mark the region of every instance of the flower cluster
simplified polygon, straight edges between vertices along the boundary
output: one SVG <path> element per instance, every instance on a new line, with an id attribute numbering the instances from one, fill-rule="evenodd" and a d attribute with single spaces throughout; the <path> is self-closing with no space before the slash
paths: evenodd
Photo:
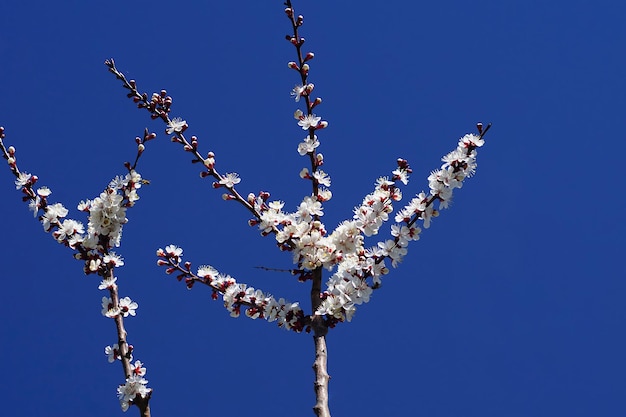
<path id="1" fill-rule="evenodd" d="M 439 202 L 439 209 L 449 208 L 454 188 L 461 188 L 465 179 L 473 175 L 476 170 L 476 149 L 484 145 L 483 135 L 467 134 L 459 140 L 457 148 L 442 158 L 443 164 L 439 170 L 433 171 L 428 178 L 430 191 L 430 197 L 423 193 L 418 194 L 410 203 L 395 215 L 396 222 L 412 223 L 419 218 L 424 222 L 424 227 L 428 229 L 432 217 L 438 216 L 438 211 L 433 206 L 434 200 Z M 479 132 L 483 126 L 479 124 Z"/>
<path id="2" fill-rule="evenodd" d="M 337 270 L 328 281 L 328 289 L 323 295 L 324 300 L 315 314 L 330 316 L 340 320 L 351 320 L 355 310 L 355 306 L 369 301 L 371 290 L 380 286 L 380 277 L 388 272 L 384 260 L 389 258 L 393 267 L 397 266 L 406 254 L 409 241 L 419 240 L 421 229 L 414 224 L 418 219 L 422 220 L 425 228 L 429 228 L 431 219 L 439 214 L 432 203 L 439 201 L 439 209 L 448 208 L 454 188 L 461 188 L 464 180 L 476 171 L 476 148 L 484 145 L 484 140 L 481 136 L 469 134 L 461 138 L 456 149 L 442 158 L 444 165 L 429 176 L 430 197 L 421 192 L 396 214 L 395 219 L 397 223 L 391 226 L 391 235 L 395 238 L 377 243 L 376 247 L 365 250 L 361 247 L 355 247 L 352 251 L 343 253 L 342 260 L 338 263 Z M 377 234 L 381 223 L 388 220 L 388 214 L 392 212 L 391 201 L 400 200 L 401 195 L 393 183 L 385 179 L 379 179 L 374 193 L 365 197 L 362 205 L 355 210 L 356 231 L 366 236 Z M 394 171 L 394 179 L 407 184 L 410 171 L 405 161 L 399 160 L 398 170 Z M 345 221 L 333 234 L 351 223 Z M 367 278 L 371 278 L 371 284 L 368 284 Z"/>
<path id="3" fill-rule="evenodd" d="M 109 249 L 120 245 L 122 229 L 122 225 L 128 222 L 125 215 L 127 207 L 131 207 L 139 198 L 137 191 L 141 186 L 143 181 L 139 173 L 133 170 L 123 177 L 116 177 L 100 195 L 92 200 L 83 201 L 78 205 L 78 209 L 89 213 L 87 232 L 81 222 L 73 219 L 65 219 L 69 212 L 62 203 L 49 203 L 48 198 L 52 192 L 48 187 L 39 187 L 35 192 L 32 187 L 39 178 L 24 172 L 17 172 L 15 184 L 18 189 L 22 189 L 23 193 L 29 196 L 29 206 L 36 217 L 39 212 L 43 211 L 39 218 L 46 232 L 51 232 L 56 241 L 77 251 L 76 258 L 85 261 L 85 273 L 95 273 L 106 264 L 113 266 L 120 266 L 124 263 L 113 252 L 109 253 Z"/>
<path id="4" fill-rule="evenodd" d="M 162 249 L 158 249 L 157 255 L 160 259 L 156 262 L 160 266 L 166 266 L 169 274 L 179 271 L 178 280 L 185 280 L 189 289 L 197 282 L 209 286 L 213 292 L 212 298 L 217 300 L 218 294 L 222 294 L 225 308 L 230 312 L 231 317 L 240 317 L 242 307 L 245 307 L 245 315 L 253 319 L 261 318 L 271 322 L 276 321 L 279 327 L 298 332 L 302 331 L 305 325 L 304 314 L 298 303 L 291 303 L 282 298 L 277 300 L 271 295 L 238 282 L 233 277 L 219 273 L 213 266 L 202 266 L 197 269 L 197 273 L 191 272 L 191 264 L 187 262 L 181 266 L 183 249 L 173 245 L 169 245 Z"/>
<path id="5" fill-rule="evenodd" d="M 146 369 L 142 367 L 141 362 L 137 361 L 132 367 L 132 374 L 126 380 L 125 384 L 121 385 L 117 388 L 117 394 L 123 411 L 127 411 L 129 407 L 137 397 L 147 398 L 152 392 L 151 388 L 146 387 L 148 382 L 142 375 L 145 375 Z"/>

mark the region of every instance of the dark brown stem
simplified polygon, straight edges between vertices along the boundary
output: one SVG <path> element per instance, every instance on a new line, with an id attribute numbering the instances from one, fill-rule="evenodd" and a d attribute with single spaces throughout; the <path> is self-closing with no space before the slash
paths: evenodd
<path id="1" fill-rule="evenodd" d="M 151 413 L 150 409 L 149 402 L 150 397 L 145 398 L 138 398 L 134 400 L 133 399 L 133 404 L 137 406 L 139 410 L 140 414 L 140 417 L 151 417 Z"/>
<path id="2" fill-rule="evenodd" d="M 297 64 L 300 69 L 300 75 L 303 88 L 308 84 L 308 72 L 301 70 L 306 62 L 303 57 L 301 40 L 298 29 L 299 25 L 297 23 L 297 16 L 290 0 L 286 0 L 285 5 L 293 10 L 289 18 L 292 25 L 293 37 L 296 41 L 295 46 L 297 53 L 298 60 Z M 317 159 L 317 152 L 313 151 L 309 156 L 312 172 L 316 172 L 318 168 Z M 307 115 L 312 115 L 312 104 L 310 94 L 303 95 L 305 102 L 307 111 Z M 314 177 L 312 180 L 313 194 L 316 198 L 319 193 L 319 183 Z M 312 140 L 315 136 L 315 128 L 309 128 L 309 136 Z"/>

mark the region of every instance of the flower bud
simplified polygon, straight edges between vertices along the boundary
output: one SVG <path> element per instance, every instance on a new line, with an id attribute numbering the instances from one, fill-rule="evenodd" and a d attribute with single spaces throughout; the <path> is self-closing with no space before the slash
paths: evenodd
<path id="1" fill-rule="evenodd" d="M 318 97 L 311 103 L 311 104 L 310 108 L 312 109 L 318 105 L 322 103 L 322 99 Z"/>

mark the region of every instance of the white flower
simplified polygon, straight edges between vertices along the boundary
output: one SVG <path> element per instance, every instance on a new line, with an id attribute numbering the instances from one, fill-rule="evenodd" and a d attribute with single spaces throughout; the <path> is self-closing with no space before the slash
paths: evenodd
<path id="1" fill-rule="evenodd" d="M 175 245 L 170 245 L 166 246 L 165 251 L 170 257 L 178 257 L 182 255 L 183 251 L 183 249 Z"/>
<path id="2" fill-rule="evenodd" d="M 29 210 L 32 210 L 33 212 L 33 217 L 37 217 L 38 212 L 40 208 L 41 200 L 40 196 L 37 195 L 34 199 L 29 202 Z"/>
<path id="3" fill-rule="evenodd" d="M 408 242 L 412 240 L 419 240 L 420 236 L 421 228 L 414 226 L 408 227 L 404 225 L 391 225 L 391 234 L 397 238 L 399 246 L 404 247 L 408 246 Z"/>
<path id="4" fill-rule="evenodd" d="M 46 206 L 45 213 L 42 217 L 42 223 L 45 231 L 49 231 L 52 226 L 53 225 L 58 222 L 59 217 L 63 218 L 68 214 L 68 210 L 60 203 L 56 203 L 51 205 Z"/>
<path id="5" fill-rule="evenodd" d="M 118 344 L 114 344 L 113 346 L 106 346 L 105 349 L 105 353 L 108 357 L 108 361 L 109 363 L 113 363 L 116 359 L 121 359 L 120 355 L 119 348 Z"/>
<path id="6" fill-rule="evenodd" d="M 16 180 L 15 179 L 16 189 L 18 190 L 22 189 L 26 184 L 28 184 L 32 177 L 32 175 L 24 172 L 20 172 Z"/>
<path id="7" fill-rule="evenodd" d="M 89 200 L 86 201 L 82 201 L 78 204 L 77 209 L 81 211 L 90 211 L 91 201 Z"/>
<path id="8" fill-rule="evenodd" d="M 429 205 L 421 214 L 421 219 L 423 220 L 424 226 L 427 230 L 430 226 L 431 218 L 433 217 L 437 217 L 439 213 L 435 210 L 434 210 L 432 205 Z"/>
<path id="9" fill-rule="evenodd" d="M 109 277 L 102 280 L 98 288 L 100 290 L 108 289 L 112 289 L 117 286 L 116 285 L 115 283 L 117 279 L 116 277 Z"/>
<path id="10" fill-rule="evenodd" d="M 327 173 L 321 170 L 318 170 L 314 172 L 313 177 L 317 180 L 319 184 L 329 187 L 331 183 L 331 180 Z"/>
<path id="11" fill-rule="evenodd" d="M 58 229 L 52 234 L 58 242 L 63 242 L 67 238 L 77 233 L 80 234 L 84 233 L 84 229 L 83 224 L 79 222 L 71 219 L 66 219 L 59 225 Z"/>
<path id="12" fill-rule="evenodd" d="M 141 361 L 138 360 L 134 362 L 136 363 L 130 365 L 131 367 L 131 374 L 134 375 L 142 377 L 146 374 L 146 369 Z"/>
<path id="13" fill-rule="evenodd" d="M 136 311 L 134 311 L 138 308 L 138 304 L 130 299 L 129 297 L 124 297 L 119 300 L 119 309 L 120 311 L 123 315 L 123 317 L 128 317 L 129 315 L 134 316 L 136 315 Z"/>
<path id="14" fill-rule="evenodd" d="M 316 116 L 315 114 L 310 114 L 312 115 L 301 116 L 298 125 L 302 127 L 303 130 L 308 130 L 308 129 L 317 127 L 318 123 L 321 121 L 321 117 Z"/>
<path id="15" fill-rule="evenodd" d="M 305 91 L 306 90 L 304 86 L 300 85 L 296 85 L 292 90 L 290 94 L 291 94 L 292 97 L 294 97 L 296 102 L 298 102 Z"/>
<path id="16" fill-rule="evenodd" d="M 315 149 L 321 144 L 318 140 L 316 135 L 315 134 L 312 140 L 308 135 L 298 146 L 298 153 L 302 156 L 306 155 L 307 153 L 311 153 L 315 151 Z"/>
<path id="17" fill-rule="evenodd" d="M 186 121 L 182 120 L 182 118 L 176 117 L 178 118 L 174 118 L 168 123 L 168 127 L 166 130 L 167 134 L 179 133 L 183 131 L 187 126 L 187 125 Z"/>
<path id="18" fill-rule="evenodd" d="M 117 189 L 123 189 L 126 184 L 124 177 L 118 175 L 109 182 L 108 188 Z"/>
<path id="19" fill-rule="evenodd" d="M 113 307 L 113 303 L 110 297 L 106 297 L 102 297 L 102 313 L 105 317 L 112 318 L 118 315 L 120 310 Z"/>
<path id="20" fill-rule="evenodd" d="M 409 174 L 407 170 L 405 169 L 398 168 L 392 172 L 393 175 L 405 185 L 409 184 L 408 183 Z"/>
<path id="21" fill-rule="evenodd" d="M 149 382 L 142 377 L 137 375 L 132 375 L 127 379 L 125 385 L 121 385 L 117 388 L 117 392 L 121 407 L 123 411 L 127 411 L 130 405 L 130 402 L 138 395 L 144 398 L 152 390 L 145 385 Z"/>
<path id="22" fill-rule="evenodd" d="M 109 264 L 116 267 L 119 267 L 124 265 L 123 259 L 118 255 L 114 252 L 109 252 L 108 254 L 103 257 L 103 261 L 105 264 Z"/>
<path id="23" fill-rule="evenodd" d="M 323 202 L 330 200 L 332 197 L 332 193 L 329 189 L 321 188 L 318 193 L 318 200 L 321 201 L 325 201 Z"/>
<path id="24" fill-rule="evenodd" d="M 476 147 L 480 147 L 484 145 L 484 138 L 483 140 L 480 136 L 473 134 L 466 134 L 465 136 L 461 138 L 459 142 L 459 146 L 463 146 L 466 147 L 469 145 Z"/>
<path id="25" fill-rule="evenodd" d="M 241 180 L 238 174 L 236 173 L 226 173 L 223 177 L 219 182 L 221 184 L 228 188 L 232 188 L 234 185 L 238 184 Z"/>
<path id="26" fill-rule="evenodd" d="M 43 186 L 37 189 L 37 195 L 39 195 L 41 197 L 45 197 L 49 196 L 52 192 L 48 187 L 44 186 Z"/>
<path id="27" fill-rule="evenodd" d="M 323 216 L 323 209 L 321 203 L 313 198 L 307 195 L 299 206 L 296 215 L 298 218 L 305 222 L 309 222 L 312 220 L 312 216 Z"/>
<path id="28" fill-rule="evenodd" d="M 204 265 L 199 267 L 197 273 L 198 276 L 205 279 L 205 281 L 208 277 L 208 281 L 211 282 L 219 275 L 219 272 L 213 267 L 208 265 Z"/>
<path id="29" fill-rule="evenodd" d="M 277 200 L 278 201 L 273 201 L 268 203 L 269 208 L 277 212 L 280 212 L 283 207 L 285 203 Z"/>

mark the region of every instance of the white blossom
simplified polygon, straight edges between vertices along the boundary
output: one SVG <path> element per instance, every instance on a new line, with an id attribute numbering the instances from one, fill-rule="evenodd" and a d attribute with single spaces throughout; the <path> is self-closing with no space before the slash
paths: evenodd
<path id="1" fill-rule="evenodd" d="M 168 128 L 166 129 L 166 133 L 170 135 L 174 133 L 180 133 L 187 127 L 187 123 L 179 117 L 176 117 L 171 120 L 168 124 Z"/>
<path id="2" fill-rule="evenodd" d="M 141 376 L 132 374 L 127 380 L 125 384 L 119 386 L 117 390 L 118 396 L 122 410 L 127 411 L 130 405 L 130 402 L 138 395 L 141 397 L 145 398 L 147 394 L 151 392 L 151 389 L 146 386 L 148 381 Z"/>

